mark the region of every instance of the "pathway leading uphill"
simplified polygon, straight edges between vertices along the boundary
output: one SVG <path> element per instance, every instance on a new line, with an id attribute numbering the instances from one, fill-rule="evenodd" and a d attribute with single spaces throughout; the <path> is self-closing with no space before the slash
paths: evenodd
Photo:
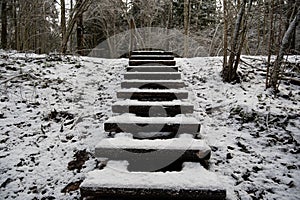
<path id="1" fill-rule="evenodd" d="M 95 170 L 89 173 L 80 187 L 82 199 L 206 199 L 226 199 L 226 191 L 214 173 L 210 172 L 204 167 L 211 155 L 211 149 L 199 135 L 200 127 L 199 121 L 192 117 L 194 107 L 188 100 L 188 93 L 182 80 L 172 52 L 154 51 L 137 51 L 132 53 L 121 87 L 117 94 L 118 101 L 111 107 L 115 115 L 105 122 L 104 127 L 109 136 L 99 142 L 95 150 L 95 155 L 99 161 L 106 163 L 105 168 Z"/>

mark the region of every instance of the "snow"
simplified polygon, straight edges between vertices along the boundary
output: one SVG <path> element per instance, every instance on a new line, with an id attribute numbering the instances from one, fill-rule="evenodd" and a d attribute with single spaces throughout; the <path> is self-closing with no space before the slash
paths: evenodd
<path id="1" fill-rule="evenodd" d="M 136 93 L 140 92 L 147 93 L 176 93 L 174 94 L 179 93 L 187 93 L 187 91 L 186 90 L 174 89 L 163 89 L 165 90 L 157 89 L 141 89 L 135 88 L 132 88 L 128 89 L 122 89 L 118 90 L 118 92 L 125 93 Z M 147 82 L 149 81 L 145 81 L 143 82 Z"/>
<path id="2" fill-rule="evenodd" d="M 124 74 L 129 75 L 181 75 L 181 73 L 175 72 L 127 72 Z"/>
<path id="3" fill-rule="evenodd" d="M 191 103 L 178 100 L 168 101 L 161 102 L 151 101 L 145 101 L 131 100 L 128 99 L 124 100 L 115 102 L 114 105 L 123 106 L 129 106 L 133 105 L 142 106 L 148 106 L 146 105 L 153 106 L 174 106 L 178 105 L 185 106 L 190 106 L 191 104 Z"/>
<path id="4" fill-rule="evenodd" d="M 112 117 L 105 122 L 107 123 L 111 123 L 130 124 L 176 124 L 199 124 L 198 120 L 192 117 L 187 117 L 183 115 L 178 115 L 175 117 L 146 117 L 148 118 L 143 117 L 139 117 L 134 114 L 128 113 L 124 113 L 124 114 Z"/>
<path id="5" fill-rule="evenodd" d="M 68 163 L 73 160 L 75 152 L 85 149 L 93 155 L 95 146 L 104 138 L 103 123 L 112 115 L 111 106 L 116 100 L 116 92 L 119 88 L 129 61 L 125 59 L 115 60 L 81 57 L 63 57 L 62 61 L 46 60 L 50 56 L 0 51 L 0 189 L 1 199 L 44 199 L 52 197 L 58 199 L 79 199 L 80 195 L 78 190 L 62 194 L 61 190 L 70 183 L 85 179 L 86 174 L 94 170 L 97 164 L 95 159 L 91 155 L 81 170 L 68 170 Z M 260 70 L 265 68 L 261 61 L 266 57 L 243 56 L 242 59 L 253 66 L 241 65 L 239 71 L 245 75 L 241 83 L 231 84 L 223 83 L 220 77 L 222 58 L 209 58 L 175 59 L 182 70 L 182 76 L 188 87 L 191 102 L 195 105 L 195 117 L 201 121 L 201 134 L 213 151 L 209 171 L 217 173 L 227 190 L 227 198 L 231 200 L 240 199 L 282 199 L 297 200 L 300 195 L 300 162 L 299 153 L 300 131 L 300 88 L 285 81 L 281 83 L 279 96 L 275 98 L 265 87 L 265 82 Z M 162 183 L 176 184 L 178 179 L 161 178 Z M 288 56 L 290 61 L 299 62 L 299 56 Z M 48 118 L 55 109 L 58 113 L 57 117 Z M 114 174 L 115 179 L 104 180 L 118 182 L 118 174 Z M 16 77 L 23 73 L 33 76 Z M 193 184 L 202 184 L 195 178 Z M 192 179 L 199 174 L 193 173 Z"/>
<path id="6" fill-rule="evenodd" d="M 97 170 L 90 172 L 84 182 L 82 183 L 82 187 L 87 187 L 91 188 L 96 187 L 100 185 L 104 188 L 144 188 L 159 189 L 161 188 L 177 190 L 178 189 L 190 189 L 199 190 L 204 189 L 217 190 L 224 189 L 217 177 L 212 173 L 206 170 L 198 163 L 185 163 L 182 171 L 178 172 L 165 172 L 167 173 L 159 172 L 154 173 L 148 172 L 127 172 L 128 161 L 109 161 L 107 165 L 104 170 Z"/>
<path id="7" fill-rule="evenodd" d="M 126 137 L 120 138 L 122 137 L 117 137 L 119 138 L 106 138 L 100 141 L 96 146 L 96 148 L 109 148 L 116 147 L 114 148 L 133 149 L 139 149 L 143 148 L 148 149 L 174 149 L 183 150 L 190 149 L 202 151 L 205 151 L 210 149 L 208 145 L 206 144 L 204 140 L 196 140 L 188 137 L 184 138 L 183 137 L 170 139 L 166 140 L 154 139 L 156 140 L 139 140 Z"/>

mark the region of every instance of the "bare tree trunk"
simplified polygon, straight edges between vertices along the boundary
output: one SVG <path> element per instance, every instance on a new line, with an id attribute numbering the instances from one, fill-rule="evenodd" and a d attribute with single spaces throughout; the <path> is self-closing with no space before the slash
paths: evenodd
<path id="1" fill-rule="evenodd" d="M 13 49 L 18 50 L 18 42 L 19 44 L 18 37 L 19 33 L 17 17 L 17 0 L 14 0 L 13 3 L 13 18 L 14 34 L 14 44 Z"/>
<path id="2" fill-rule="evenodd" d="M 274 16 L 273 18 L 274 12 L 274 1 L 272 1 L 271 7 L 269 9 L 270 20 L 269 29 L 269 34 L 268 51 L 268 56 L 267 65 L 266 82 L 266 88 L 270 87 L 269 84 L 269 77 L 271 61 L 272 50 L 271 47 L 272 49 L 273 33 L 273 26 Z"/>
<path id="3" fill-rule="evenodd" d="M 78 15 L 77 22 L 77 51 L 79 55 L 83 55 L 82 48 L 83 50 L 83 13 L 81 13 Z M 77 0 L 78 5 L 80 6 L 82 4 L 82 0 Z"/>
<path id="4" fill-rule="evenodd" d="M 225 82 L 231 82 L 236 79 L 237 76 L 236 71 L 233 65 L 234 65 L 234 62 L 238 62 L 238 60 L 235 60 L 237 54 L 238 54 L 237 50 L 240 39 L 240 32 L 244 15 L 245 11 L 246 4 L 247 0 L 243 0 L 243 2 L 241 6 L 240 7 L 238 15 L 236 20 L 233 37 L 231 41 L 231 50 L 228 62 L 228 66 L 227 64 L 223 69 L 222 75 Z"/>
<path id="5" fill-rule="evenodd" d="M 271 78 L 270 82 L 271 86 L 274 90 L 276 93 L 278 90 L 280 78 L 281 66 L 283 58 L 287 51 L 292 38 L 292 36 L 296 27 L 299 22 L 300 18 L 300 11 L 299 9 L 294 19 L 290 24 L 286 32 L 285 33 L 281 43 L 280 49 L 278 55 L 274 64 L 274 67 L 271 74 Z"/>
<path id="6" fill-rule="evenodd" d="M 66 53 L 67 48 L 67 44 L 71 34 L 72 34 L 74 26 L 77 21 L 78 17 L 87 9 L 90 4 L 91 0 L 82 0 L 82 4 L 80 4 L 80 5 L 76 3 L 75 8 L 74 8 L 72 13 L 68 22 L 67 28 L 66 35 L 65 39 L 63 40 L 62 47 L 62 53 Z"/>
<path id="7" fill-rule="evenodd" d="M 61 0 L 61 28 L 62 40 L 62 44 L 63 46 L 63 41 L 65 41 L 66 33 L 66 18 L 65 14 L 66 16 L 65 4 L 65 0 Z"/>
<path id="8" fill-rule="evenodd" d="M 223 0 L 223 19 L 224 23 L 223 38 L 223 67 L 224 69 L 227 65 L 227 60 L 228 52 L 227 54 L 228 44 L 228 18 L 227 20 L 228 14 L 227 14 L 228 12 L 227 4 L 227 0 Z"/>
<path id="9" fill-rule="evenodd" d="M 246 35 L 248 31 L 248 27 L 247 20 L 250 14 L 252 5 L 252 0 L 250 0 L 249 3 L 249 4 L 248 8 L 247 13 L 243 20 L 243 28 L 241 36 L 240 41 L 239 47 L 236 54 L 236 58 L 234 66 L 234 72 L 236 72 L 237 71 L 240 59 L 240 58 L 244 44 L 244 43 L 246 39 Z"/>
<path id="10" fill-rule="evenodd" d="M 2 23 L 1 32 L 1 45 L 3 49 L 7 49 L 7 34 L 8 36 L 7 29 L 7 2 L 6 0 L 2 0 L 1 7 L 1 25 Z"/>
<path id="11" fill-rule="evenodd" d="M 184 0 L 184 36 L 185 34 L 184 43 L 184 57 L 187 57 L 188 55 L 188 47 L 189 43 L 188 45 L 189 31 L 189 8 L 190 0 Z"/>

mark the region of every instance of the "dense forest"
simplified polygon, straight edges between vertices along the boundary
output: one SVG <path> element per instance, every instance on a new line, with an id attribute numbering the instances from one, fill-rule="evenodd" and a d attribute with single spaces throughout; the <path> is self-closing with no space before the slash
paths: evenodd
<path id="1" fill-rule="evenodd" d="M 101 42 L 106 41 L 108 49 L 112 49 L 113 43 L 119 42 L 108 39 L 125 31 L 146 27 L 159 27 L 166 30 L 176 30 L 181 33 L 180 37 L 192 38 L 198 43 L 196 56 L 224 56 L 223 80 L 230 82 L 236 79 L 236 71 L 242 54 L 269 56 L 268 61 L 270 66 L 271 55 L 276 55 L 278 59 L 273 64 L 274 68 L 271 73 L 271 80 L 267 85 L 276 87 L 283 56 L 287 54 L 298 54 L 300 50 L 299 10 L 300 6 L 300 0 L 235 0 L 231 1 L 227 0 L 134 0 L 44 0 L 1 0 L 1 48 L 7 50 L 16 50 L 22 52 L 47 53 L 53 52 L 57 53 L 87 55 Z M 182 45 L 185 50 L 181 56 L 192 57 L 188 53 L 190 47 L 185 38 Z M 168 50 L 174 51 L 176 47 L 168 44 Z"/>

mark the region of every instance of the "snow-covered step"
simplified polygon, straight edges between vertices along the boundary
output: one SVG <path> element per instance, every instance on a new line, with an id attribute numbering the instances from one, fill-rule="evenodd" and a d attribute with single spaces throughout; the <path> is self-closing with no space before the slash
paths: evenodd
<path id="1" fill-rule="evenodd" d="M 161 54 L 163 55 L 133 55 L 129 58 L 132 60 L 174 60 L 174 56 L 172 55 L 167 55 Z"/>
<path id="2" fill-rule="evenodd" d="M 193 105 L 189 103 L 176 100 L 174 101 L 168 101 L 160 102 L 148 101 L 126 100 L 124 101 L 119 101 L 112 105 L 112 111 L 115 113 L 131 113 L 135 114 L 139 116 L 149 116 L 153 117 L 158 116 L 175 116 L 179 114 L 184 114 L 193 113 L 194 106 Z"/>
<path id="3" fill-rule="evenodd" d="M 176 61 L 174 60 L 129 60 L 129 66 L 134 66 L 151 65 L 159 65 L 174 66 L 176 65 Z"/>
<path id="4" fill-rule="evenodd" d="M 188 91 L 185 90 L 169 89 L 162 90 L 158 89 L 138 89 L 132 88 L 130 89 L 122 89 L 117 92 L 117 98 L 130 99 L 134 100 L 149 101 L 171 101 L 181 99 L 187 99 L 188 97 Z"/>
<path id="5" fill-rule="evenodd" d="M 181 78 L 181 73 L 175 72 L 128 72 L 124 74 L 124 79 L 127 80 L 180 80 Z"/>
<path id="6" fill-rule="evenodd" d="M 132 53 L 131 51 L 131 56 L 140 55 L 174 55 L 173 52 L 165 51 L 133 51 Z"/>
<path id="7" fill-rule="evenodd" d="M 103 198 L 118 199 L 116 198 L 127 199 L 185 199 L 226 200 L 226 191 L 216 174 L 207 170 L 198 163 L 184 163 L 181 171 L 165 172 L 131 172 L 127 170 L 128 165 L 128 161 L 109 161 L 103 170 L 95 170 L 88 173 L 86 178 L 83 182 L 80 187 L 81 196 L 87 198 L 99 199 Z"/>
<path id="8" fill-rule="evenodd" d="M 178 89 L 186 87 L 185 83 L 183 81 L 179 80 L 126 80 L 121 83 L 121 88 L 125 89 L 126 88 L 136 88 L 153 89 Z"/>
<path id="9" fill-rule="evenodd" d="M 128 72 L 178 72 L 178 66 L 128 66 L 127 69 Z"/>
<path id="10" fill-rule="evenodd" d="M 159 132 L 168 133 L 174 133 L 166 137 L 174 136 L 177 134 L 188 133 L 195 134 L 199 133 L 200 129 L 200 125 L 199 121 L 192 117 L 181 116 L 171 117 L 139 117 L 133 114 L 123 114 L 118 116 L 112 117 L 104 123 L 104 128 L 106 132 L 110 132 L 118 133 L 122 132 L 129 133 L 142 133 L 134 136 L 139 137 L 145 135 L 147 138 L 147 133 L 155 133 Z"/>
<path id="11" fill-rule="evenodd" d="M 146 140 L 135 139 L 128 137 L 124 137 L 106 138 L 101 140 L 96 146 L 95 151 L 95 155 L 98 159 L 103 161 L 110 160 L 127 160 L 130 164 L 130 171 L 157 171 L 167 167 L 174 163 L 193 162 L 198 162 L 205 161 L 209 160 L 211 154 L 211 150 L 204 140 L 195 139 L 191 137 L 184 136 L 179 138 L 174 138 L 166 140 L 158 139 L 151 140 L 145 139 Z"/>

